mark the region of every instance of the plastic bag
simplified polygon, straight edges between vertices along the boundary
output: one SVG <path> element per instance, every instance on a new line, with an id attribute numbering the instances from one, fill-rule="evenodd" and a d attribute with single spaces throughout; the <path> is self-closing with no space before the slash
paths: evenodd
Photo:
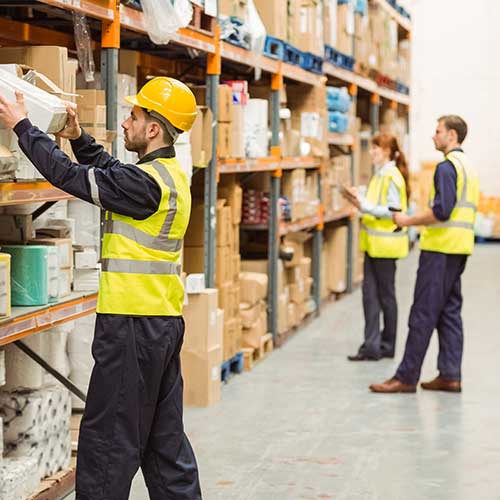
<path id="1" fill-rule="evenodd" d="M 73 12 L 73 18 L 75 41 L 79 64 L 84 76 L 86 82 L 94 82 L 95 66 L 91 44 L 91 33 L 87 21 L 86 16 L 77 12 Z"/>
<path id="2" fill-rule="evenodd" d="M 186 27 L 192 19 L 193 13 L 193 9 L 189 0 L 142 0 L 142 6 L 145 18 L 145 24 L 150 38 L 155 44 L 162 45 L 166 45 L 179 28 Z"/>
<path id="3" fill-rule="evenodd" d="M 260 56 L 263 54 L 267 33 L 264 25 L 258 13 L 253 0 L 248 0 L 248 18 L 247 23 L 251 36 L 251 51 Z M 255 67 L 255 79 L 259 81 L 262 71 L 260 67 Z"/>

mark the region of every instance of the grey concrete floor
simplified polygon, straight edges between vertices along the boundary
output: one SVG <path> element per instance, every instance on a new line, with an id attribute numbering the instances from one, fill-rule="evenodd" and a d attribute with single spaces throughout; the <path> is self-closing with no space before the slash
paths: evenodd
<path id="1" fill-rule="evenodd" d="M 205 500 L 289 500 L 293 499 L 474 500 L 500 499 L 500 380 L 498 367 L 500 358 L 500 245 L 481 245 L 470 260 L 464 278 L 464 319 L 466 335 L 464 367 L 464 391 L 461 395 L 418 391 L 416 395 L 378 395 L 369 393 L 368 384 L 392 377 L 404 348 L 407 318 L 411 302 L 419 252 L 415 252 L 398 268 L 398 293 L 400 309 L 400 327 L 396 360 L 353 364 L 346 361 L 346 355 L 355 352 L 361 340 L 363 321 L 360 290 L 323 309 L 321 317 L 310 324 L 253 370 L 231 380 L 223 389 L 222 403 L 207 409 L 185 409 L 185 425 L 198 459 Z M 422 379 L 432 379 L 436 375 L 437 341 L 435 334 L 425 362 Z M 142 478 L 139 473 L 134 482 L 131 499 L 148 499 Z"/>

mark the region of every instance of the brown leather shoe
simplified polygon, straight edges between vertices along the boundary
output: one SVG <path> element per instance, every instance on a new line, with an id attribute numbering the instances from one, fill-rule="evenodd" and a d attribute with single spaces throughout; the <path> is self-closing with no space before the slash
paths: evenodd
<path id="1" fill-rule="evenodd" d="M 422 389 L 434 391 L 441 391 L 459 393 L 461 392 L 461 382 L 459 381 L 446 380 L 439 376 L 433 380 L 429 382 L 425 382 L 421 383 Z"/>
<path id="2" fill-rule="evenodd" d="M 416 385 L 405 384 L 397 379 L 396 378 L 392 378 L 380 384 L 373 384 L 369 387 L 372 392 L 379 393 L 416 393 Z"/>

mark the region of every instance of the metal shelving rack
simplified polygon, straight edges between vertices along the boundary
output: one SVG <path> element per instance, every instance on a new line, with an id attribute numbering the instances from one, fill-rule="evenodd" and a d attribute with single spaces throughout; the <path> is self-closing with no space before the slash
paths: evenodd
<path id="1" fill-rule="evenodd" d="M 220 175 L 235 173 L 242 174 L 264 172 L 271 172 L 270 222 L 267 228 L 268 232 L 269 283 L 268 304 L 269 329 L 275 340 L 277 335 L 278 275 L 279 240 L 290 231 L 313 230 L 313 296 L 316 303 L 316 314 L 320 313 L 320 259 L 324 225 L 333 221 L 343 221 L 349 227 L 348 278 L 348 290 L 352 290 L 352 221 L 355 213 L 351 210 L 325 213 L 321 200 L 321 176 L 324 166 L 318 158 L 282 158 L 279 142 L 279 96 L 285 79 L 311 86 L 324 85 L 326 80 L 348 86 L 355 101 L 358 91 L 369 94 L 371 102 L 370 118 L 373 131 L 378 130 L 380 104 L 384 101 L 394 106 L 410 107 L 410 97 L 380 86 L 375 81 L 325 62 L 322 76 L 265 56 L 260 56 L 220 40 L 220 32 L 218 26 L 213 37 L 189 28 L 180 29 L 160 56 L 138 48 L 140 63 L 146 67 L 170 71 L 169 61 L 164 56 L 171 46 L 195 50 L 198 55 L 206 58 L 205 78 L 207 89 L 207 103 L 213 113 L 212 144 L 215 152 L 217 143 L 217 89 L 221 75 L 223 62 L 240 65 L 247 68 L 258 67 L 270 76 L 271 88 L 271 149 L 269 157 L 257 159 L 234 159 L 218 160 L 215 154 L 206 170 L 205 181 L 205 270 L 207 286 L 214 287 L 215 265 L 215 219 L 217 195 L 217 183 Z M 143 14 L 114 0 L 31 0 L 21 5 L 48 9 L 55 16 L 65 18 L 70 10 L 84 13 L 92 23 L 93 31 L 100 23 L 101 76 L 107 99 L 107 129 L 113 131 L 117 130 L 117 80 L 120 43 L 125 34 L 145 37 L 146 29 Z M 79 294 L 43 308 L 14 308 L 12 316 L 0 322 L 0 346 L 31 334 L 94 312 L 97 294 Z M 278 205 L 283 171 L 295 168 L 317 169 L 319 176 L 318 194 L 320 204 L 317 216 L 292 223 L 280 223 Z M 37 44 L 66 46 L 70 49 L 76 48 L 72 33 L 0 17 L 1 41 L 17 45 Z M 52 202 L 71 198 L 45 181 L 29 180 L 4 183 L 0 183 L 0 206 L 37 202 Z M 31 500 L 64 498 L 74 485 L 74 468 L 43 483 L 39 492 Z M 332 134 L 327 138 L 330 145 L 345 148 L 353 158 L 354 138 L 349 134 Z M 384 0 L 370 0 L 381 5 L 398 22 L 400 29 L 410 33 L 411 24 Z M 20 4 L 15 0 L 7 0 L 1 7 Z M 94 49 L 100 45 L 94 41 Z"/>

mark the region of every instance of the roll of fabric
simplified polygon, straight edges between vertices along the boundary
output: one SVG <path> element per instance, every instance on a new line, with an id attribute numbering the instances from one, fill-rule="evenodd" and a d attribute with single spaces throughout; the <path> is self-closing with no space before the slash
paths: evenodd
<path id="1" fill-rule="evenodd" d="M 46 305 L 49 299 L 48 282 L 48 247 L 33 245 L 8 245 L 2 246 L 2 251 L 11 255 L 11 297 L 12 305 L 17 306 L 27 306 Z"/>
<path id="2" fill-rule="evenodd" d="M 5 349 L 5 385 L 2 389 L 8 391 L 13 391 L 26 389 L 31 390 L 42 388 L 43 383 L 43 370 L 41 366 L 36 363 L 17 347 L 12 344 L 8 344 Z M 38 354 L 43 357 L 43 349 L 42 336 L 39 334 L 34 334 L 23 339 L 23 341 L 27 346 Z"/>
<path id="3" fill-rule="evenodd" d="M 10 285 L 11 277 L 11 255 L 6 253 L 0 253 L 0 316 L 10 316 L 11 312 L 11 283 Z"/>
<path id="4" fill-rule="evenodd" d="M 0 498 L 3 500 L 18 500 L 28 498 L 35 492 L 39 485 L 38 473 L 38 465 L 36 459 L 29 457 L 21 458 L 5 458 L 0 463 Z"/>

